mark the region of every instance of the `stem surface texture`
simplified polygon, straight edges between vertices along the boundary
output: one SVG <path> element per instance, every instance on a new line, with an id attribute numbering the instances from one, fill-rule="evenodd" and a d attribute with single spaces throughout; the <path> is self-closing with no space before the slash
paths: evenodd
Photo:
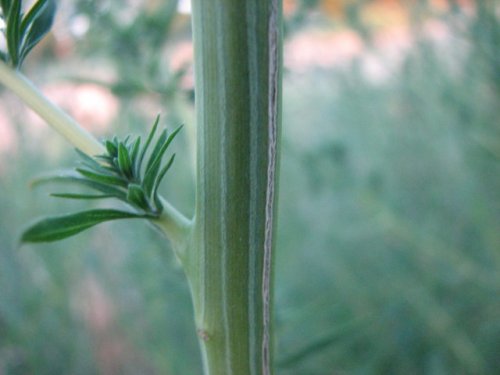
<path id="1" fill-rule="evenodd" d="M 281 2 L 276 0 L 194 0 L 192 5 L 195 54 L 197 129 L 197 199 L 192 244 L 186 260 L 186 267 L 192 290 L 197 328 L 202 352 L 205 375 L 271 375 L 271 343 L 272 257 L 278 141 L 281 103 Z"/>

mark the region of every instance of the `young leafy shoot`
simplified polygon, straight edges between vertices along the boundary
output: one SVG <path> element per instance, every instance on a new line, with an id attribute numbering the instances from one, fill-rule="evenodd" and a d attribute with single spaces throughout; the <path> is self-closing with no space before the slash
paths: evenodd
<path id="1" fill-rule="evenodd" d="M 7 51 L 0 51 L 0 59 L 11 64 L 15 68 L 20 68 L 24 60 L 28 54 L 51 28 L 56 10 L 56 0 L 37 0 L 25 15 L 23 12 L 23 0 L 2 0 L 0 3 L 1 17 L 6 25 L 3 31 L 7 43 Z"/>
<path id="2" fill-rule="evenodd" d="M 50 195 L 57 198 L 88 200 L 114 198 L 119 200 L 131 207 L 134 211 L 124 211 L 108 209 L 95 209 L 62 216 L 41 219 L 25 230 L 21 237 L 21 242 L 49 242 L 67 238 L 102 222 L 119 219 L 132 218 L 156 219 L 161 215 L 163 208 L 158 192 L 158 187 L 174 161 L 175 154 L 162 166 L 164 157 L 168 148 L 172 141 L 181 129 L 180 127 L 170 134 L 164 129 L 155 142 L 154 140 L 156 131 L 159 121 L 158 115 L 144 146 L 141 149 L 141 140 L 139 136 L 132 141 L 127 136 L 122 142 L 115 137 L 104 142 L 106 153 L 92 157 L 76 149 L 81 159 L 81 166 L 70 172 L 38 179 L 33 185 L 49 182 L 73 183 L 97 191 L 99 194 L 63 193 L 54 193 Z M 150 144 L 154 143 L 153 151 L 147 152 Z M 146 168 L 141 164 L 147 155 Z"/>

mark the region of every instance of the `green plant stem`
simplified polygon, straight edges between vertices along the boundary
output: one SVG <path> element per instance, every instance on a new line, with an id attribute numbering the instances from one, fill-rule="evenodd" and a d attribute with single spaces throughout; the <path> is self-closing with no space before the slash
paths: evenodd
<path id="1" fill-rule="evenodd" d="M 168 236 L 167 237 L 171 242 L 173 250 L 176 255 L 181 261 L 183 263 L 186 256 L 187 247 L 193 225 L 192 221 L 188 219 L 166 200 L 160 197 L 163 207 L 163 211 L 159 218 L 152 220 L 152 223 Z"/>
<path id="2" fill-rule="evenodd" d="M 192 290 L 196 321 L 203 361 L 205 375 L 268 375 L 272 373 L 271 349 L 272 253 L 275 203 L 278 133 L 280 120 L 281 2 L 276 0 L 194 0 L 192 4 L 195 57 L 197 129 L 197 185 L 195 222 L 191 248 L 185 264 Z"/>
<path id="3" fill-rule="evenodd" d="M 52 127 L 76 147 L 89 155 L 94 155 L 103 154 L 105 150 L 104 146 L 87 131 L 83 128 L 73 119 L 59 108 L 52 103 L 28 80 L 17 70 L 16 71 L 0 60 L 0 82 L 17 95 L 27 105 L 34 111 Z"/>
<path id="4" fill-rule="evenodd" d="M 103 154 L 107 151 L 103 145 L 66 113 L 52 103 L 26 78 L 18 71 L 13 69 L 0 60 L 0 82 L 17 95 L 27 105 L 38 114 L 55 130 L 74 146 L 89 155 L 98 155 Z M 162 203 L 164 207 L 162 214 L 158 219 L 153 220 L 153 224 L 161 229 L 172 243 L 174 250 L 179 257 L 182 257 L 183 248 L 185 248 L 190 226 L 190 221 L 179 212 L 166 200 L 162 199 Z"/>

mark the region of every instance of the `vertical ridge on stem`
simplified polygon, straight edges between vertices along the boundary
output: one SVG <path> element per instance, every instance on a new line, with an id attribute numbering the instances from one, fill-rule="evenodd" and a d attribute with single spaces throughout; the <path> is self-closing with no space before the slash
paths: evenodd
<path id="1" fill-rule="evenodd" d="M 280 99 L 279 94 L 281 77 L 280 72 L 281 58 L 279 49 L 280 37 L 279 14 L 279 8 L 281 5 L 279 0 L 271 0 L 270 5 L 271 9 L 269 19 L 269 46 L 270 50 L 269 57 L 268 116 L 268 157 L 265 224 L 264 259 L 262 281 L 263 315 L 263 331 L 262 354 L 263 358 L 262 369 L 263 375 L 270 374 L 271 361 L 270 357 L 271 307 L 272 281 L 271 279 L 272 263 L 273 233 L 275 225 L 274 218 L 276 207 L 275 201 L 277 161 L 277 148 Z"/>

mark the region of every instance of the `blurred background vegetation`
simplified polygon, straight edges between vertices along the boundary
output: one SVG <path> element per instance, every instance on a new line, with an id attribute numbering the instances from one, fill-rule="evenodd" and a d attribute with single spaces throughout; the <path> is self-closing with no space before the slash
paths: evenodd
<path id="1" fill-rule="evenodd" d="M 276 363 L 277 375 L 403 374 L 460 375 L 500 374 L 500 50 L 499 3 L 495 0 L 305 0 L 284 2 L 286 18 L 283 140 L 275 292 Z M 58 187 L 30 190 L 29 181 L 38 174 L 74 165 L 76 153 L 5 89 L 0 94 L 0 375 L 55 374 L 201 374 L 188 290 L 182 273 L 161 235 L 144 224 L 125 222 L 105 224 L 75 238 L 55 244 L 17 248 L 19 230 L 34 218 L 44 214 L 75 211 L 81 203 L 58 201 L 47 196 Z M 193 209 L 193 82 L 189 4 L 170 0 L 116 1 L 79 0 L 61 3 L 53 32 L 26 62 L 25 71 L 49 96 L 99 137 L 145 133 L 158 112 L 171 129 L 182 122 L 187 125 L 175 145 L 178 156 L 164 183 L 164 192 L 188 215 Z"/>

